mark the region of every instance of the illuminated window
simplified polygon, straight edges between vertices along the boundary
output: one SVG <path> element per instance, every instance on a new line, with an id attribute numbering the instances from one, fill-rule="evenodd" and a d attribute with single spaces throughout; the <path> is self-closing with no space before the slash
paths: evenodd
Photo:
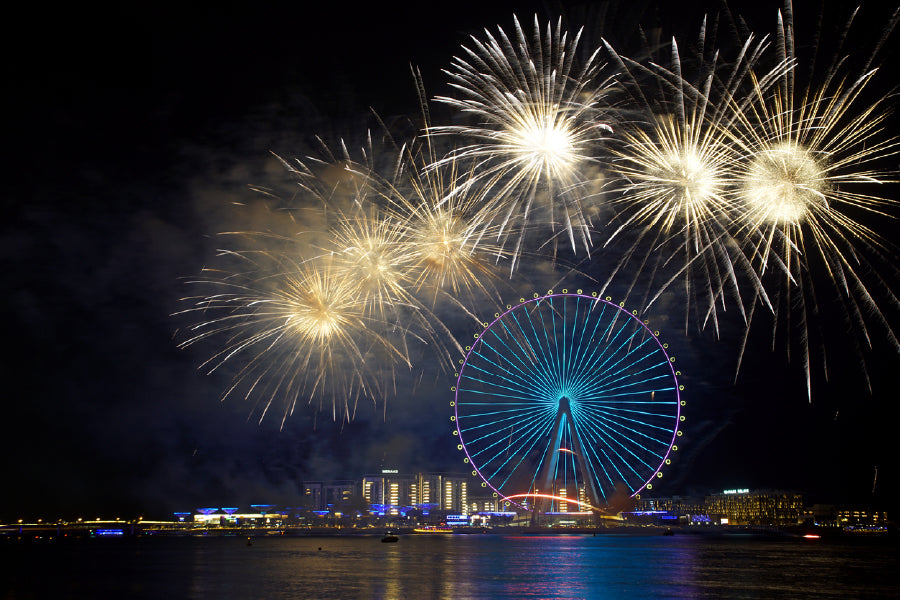
<path id="1" fill-rule="evenodd" d="M 467 504 L 467 489 L 466 482 L 462 481 L 460 484 L 460 496 L 463 509 L 463 514 L 469 515 Z"/>
<path id="2" fill-rule="evenodd" d="M 389 494 L 391 509 L 391 514 L 398 515 L 399 497 L 399 483 L 390 483 L 389 488 L 390 492 Z"/>

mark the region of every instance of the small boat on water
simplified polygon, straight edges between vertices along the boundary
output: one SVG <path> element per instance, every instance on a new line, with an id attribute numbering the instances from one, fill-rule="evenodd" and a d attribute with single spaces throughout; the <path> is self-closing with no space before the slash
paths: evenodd
<path id="1" fill-rule="evenodd" d="M 381 539 L 381 543 L 393 543 L 399 541 L 399 537 L 391 532 L 386 532 Z"/>

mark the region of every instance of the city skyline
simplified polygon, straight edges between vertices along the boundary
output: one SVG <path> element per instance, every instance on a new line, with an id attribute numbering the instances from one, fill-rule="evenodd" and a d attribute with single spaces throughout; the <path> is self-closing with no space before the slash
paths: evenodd
<path id="1" fill-rule="evenodd" d="M 426 346 L 413 349 L 415 368 L 399 368 L 387 378 L 385 400 L 362 400 L 349 422 L 301 403 L 287 419 L 259 418 L 253 399 L 221 398 L 232 379 L 227 367 L 208 376 L 197 368 L 210 356 L 201 348 L 178 349 L 179 335 L 192 323 L 174 316 L 192 291 L 184 283 L 213 261 L 223 232 L 255 223 L 266 197 L 255 190 L 283 186 L 287 175 L 272 153 L 288 158 L 313 154 L 318 134 L 329 144 L 363 145 L 367 129 L 379 136 L 373 112 L 392 126 L 419 111 L 410 64 L 420 68 L 428 98 L 449 93 L 444 70 L 470 36 L 512 25 L 513 12 L 524 22 L 562 18 L 574 28 L 585 24 L 585 44 L 598 44 L 601 36 L 624 53 L 642 26 L 693 41 L 704 14 L 723 14 L 713 2 L 667 21 L 671 11 L 651 3 L 595 5 L 509 2 L 488 8 L 472 3 L 454 8 L 452 17 L 433 17 L 408 2 L 356 13 L 325 7 L 298 10 L 273 5 L 207 11 L 160 5 L 145 16 L 135 9 L 117 8 L 121 28 L 106 30 L 94 9 L 68 9 L 75 27 L 57 14 L 37 37 L 38 50 L 9 67 L 17 91 L 9 118 L 16 155 L 8 164 L 10 179 L 2 239 L 8 269 L 3 306 L 11 317 L 6 339 L 15 356 L 4 363 L 7 408 L 2 446 L 8 490 L 0 502 L 0 519 L 20 518 L 22 510 L 53 516 L 69 511 L 133 513 L 208 505 L 225 498 L 234 505 L 296 497 L 302 482 L 388 467 L 404 472 L 467 471 L 450 421 L 453 377 Z M 873 390 L 869 393 L 852 346 L 828 345 L 829 380 L 814 367 L 809 387 L 797 350 L 789 364 L 780 334 L 774 351 L 770 330 L 752 329 L 738 373 L 736 364 L 744 323 L 731 305 L 719 316 L 718 331 L 685 324 L 683 305 L 667 295 L 647 315 L 677 359 L 687 401 L 682 448 L 653 494 L 674 495 L 703 489 L 792 488 L 840 503 L 869 501 L 896 504 L 897 471 L 891 459 L 891 435 L 900 359 L 889 343 L 873 334 L 871 350 L 862 349 Z M 605 255 L 598 244 L 594 266 L 565 272 L 520 271 L 499 282 L 503 302 L 560 285 L 597 292 L 619 257 Z M 772 32 L 780 2 L 757 6 L 732 5 L 760 35 Z M 808 41 L 819 13 L 816 6 L 795 5 L 799 36 Z M 472 335 L 473 322 L 463 312 L 445 320 L 457 341 Z M 825 329 L 850 328 L 825 298 L 819 308 Z M 864 6 L 858 26 L 883 21 L 886 11 Z M 896 82 L 892 72 L 881 73 L 878 90 L 892 90 Z M 37 30 L 40 16 L 23 8 L 22 22 Z M 495 307 L 469 306 L 481 318 L 491 317 Z M 890 38 L 885 54 L 896 59 L 896 39 Z M 845 20 L 849 2 L 829 16 Z M 639 297 L 628 297 L 628 308 L 643 309 Z M 879 233 L 890 241 L 896 225 Z M 896 183 L 887 196 L 897 202 Z"/>

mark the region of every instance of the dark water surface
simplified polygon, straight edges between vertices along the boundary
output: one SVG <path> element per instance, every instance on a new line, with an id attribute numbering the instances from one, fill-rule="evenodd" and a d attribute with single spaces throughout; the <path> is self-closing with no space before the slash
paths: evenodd
<path id="1" fill-rule="evenodd" d="M 896 545 L 875 541 L 843 541 L 737 537 L 600 535 L 595 536 L 554 536 L 454 535 L 440 537 L 404 536 L 395 544 L 383 544 L 378 537 L 298 538 L 282 537 L 255 538 L 251 547 L 244 538 L 144 538 L 0 543 L 0 597 L 7 599 L 40 598 L 304 599 L 385 598 L 445 598 L 450 599 L 551 598 L 605 599 L 622 598 L 900 598 L 900 556 Z"/>

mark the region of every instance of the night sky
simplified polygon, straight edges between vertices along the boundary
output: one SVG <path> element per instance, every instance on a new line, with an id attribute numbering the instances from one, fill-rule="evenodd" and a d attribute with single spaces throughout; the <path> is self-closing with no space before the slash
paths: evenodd
<path id="1" fill-rule="evenodd" d="M 211 261 L 222 240 L 215 234 L 242 223 L 234 203 L 254 201 L 252 186 L 283 186 L 285 177 L 271 153 L 289 157 L 309 154 L 318 135 L 329 142 L 360 143 L 377 114 L 390 122 L 416 113 L 418 103 L 409 64 L 420 67 L 429 96 L 449 93 L 442 71 L 470 34 L 511 25 L 514 11 L 526 22 L 562 15 L 575 27 L 583 24 L 588 45 L 606 37 L 623 52 L 642 47 L 639 23 L 647 33 L 663 22 L 665 35 L 696 36 L 704 9 L 663 8 L 645 1 L 606 4 L 463 1 L 425 9 L 421 3 L 387 1 L 359 10 L 346 3 L 232 3 L 204 8 L 152 2 L 105 9 L 75 4 L 13 11 L 4 33 L 4 184 L 2 229 L 4 338 L 0 518 L 163 517 L 204 506 L 293 503 L 303 479 L 354 478 L 379 469 L 464 470 L 449 423 L 450 379 L 422 351 L 414 394 L 399 393 L 378 404 L 362 401 L 356 419 L 346 424 L 301 405 L 282 428 L 279 417 L 258 422 L 252 404 L 237 397 L 219 401 L 230 380 L 227 371 L 208 376 L 197 370 L 210 348 L 177 349 L 179 330 L 190 323 L 174 316 L 190 291 L 183 282 Z M 742 322 L 731 311 L 718 334 L 685 327 L 679 307 L 662 302 L 653 316 L 680 362 L 688 403 L 683 449 L 659 494 L 703 493 L 730 487 L 796 489 L 819 501 L 896 503 L 895 423 L 900 358 L 876 331 L 873 350 L 863 350 L 874 392 L 867 392 L 852 348 L 836 343 L 826 348 L 829 380 L 814 366 L 811 403 L 796 355 L 789 362 L 780 339 L 774 351 L 764 318 L 752 333 L 737 382 L 734 375 Z M 777 1 L 732 7 L 761 34 L 774 30 Z M 872 5 L 858 29 L 877 32 L 889 14 Z M 796 5 L 798 25 L 814 31 L 819 7 Z M 824 297 L 818 317 L 830 330 L 845 327 Z M 849 3 L 829 3 L 828 26 L 846 19 Z M 889 65 L 876 84 L 886 94 L 896 83 Z M 541 279 L 524 273 L 509 286 L 521 291 Z M 883 219 L 878 232 L 896 241 L 896 226 Z M 616 258 L 596 255 L 592 275 Z M 897 292 L 900 282 L 888 268 L 888 282 Z M 897 57 L 895 39 L 886 55 Z M 897 198 L 896 185 L 884 195 Z"/>

